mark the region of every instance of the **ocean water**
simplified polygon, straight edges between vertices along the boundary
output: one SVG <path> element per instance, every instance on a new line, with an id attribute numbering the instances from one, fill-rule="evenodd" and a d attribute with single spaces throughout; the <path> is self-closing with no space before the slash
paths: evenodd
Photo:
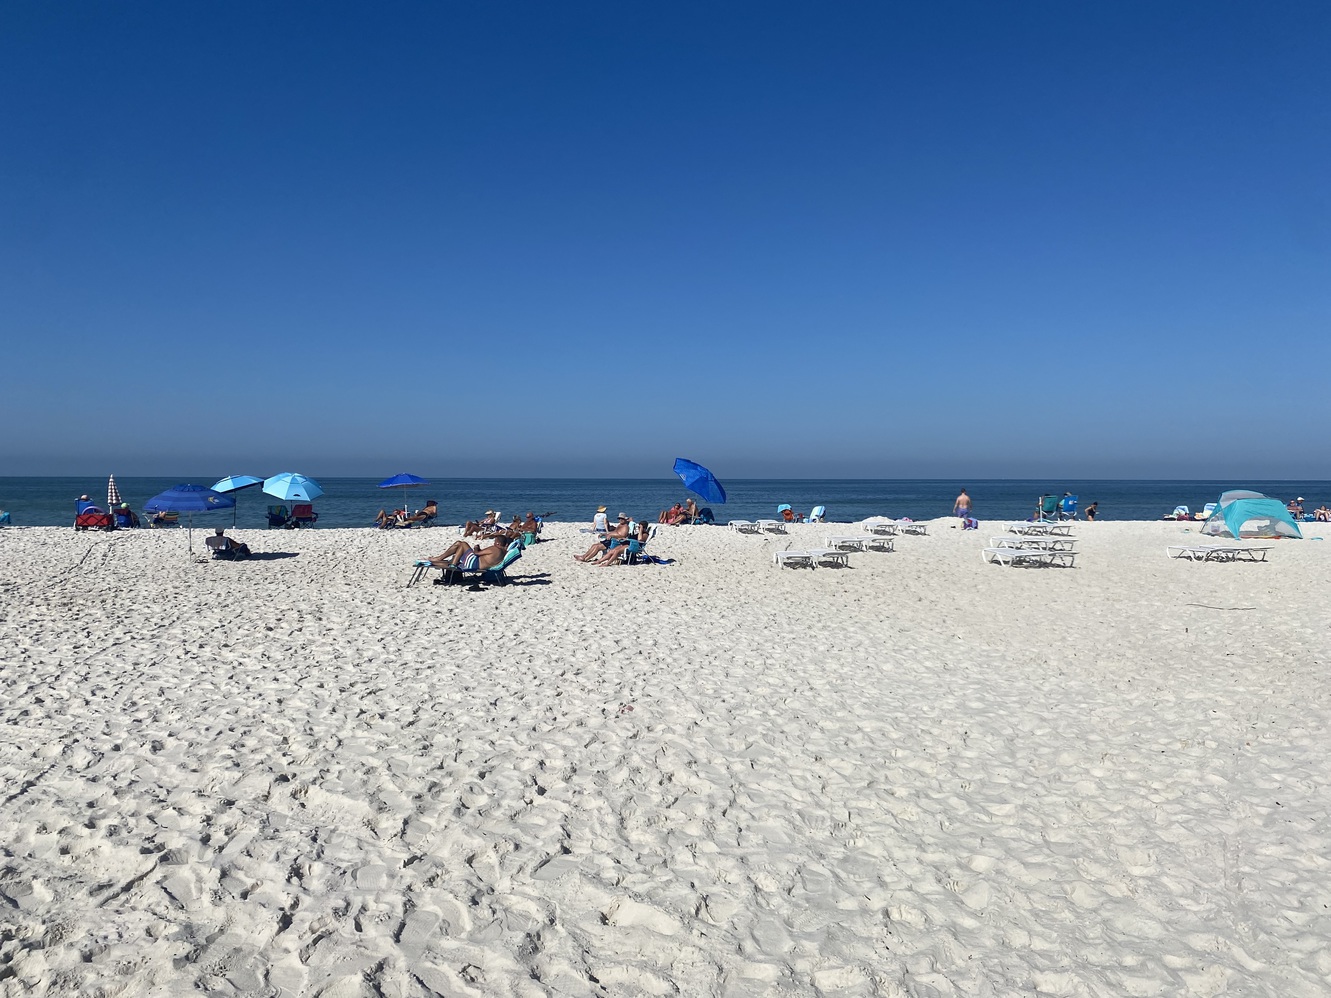
<path id="1" fill-rule="evenodd" d="M 950 514 L 959 489 L 966 488 L 973 500 L 974 515 L 982 521 L 1029 518 L 1040 494 L 1078 494 L 1082 507 L 1097 499 L 1102 520 L 1157 520 L 1181 503 L 1197 511 L 1228 488 L 1249 488 L 1285 500 L 1302 495 L 1309 511 L 1324 502 L 1331 504 L 1331 482 L 1104 480 L 805 480 L 723 480 L 728 493 L 728 504 L 713 507 L 718 521 L 773 517 L 778 503 L 789 503 L 802 513 L 822 503 L 830 521 L 851 522 L 873 515 L 927 519 Z M 458 523 L 496 508 L 506 516 L 531 511 L 564 521 L 589 520 L 598 504 L 607 506 L 612 517 L 619 512 L 654 520 L 660 510 L 689 495 L 677 479 L 436 479 L 431 486 L 406 490 L 377 488 L 377 480 L 346 478 L 316 477 L 326 494 L 314 503 L 322 527 L 370 526 L 377 511 L 403 501 L 414 510 L 433 497 L 440 502 L 440 523 Z M 9 510 L 14 525 L 73 526 L 75 500 L 81 493 L 105 503 L 106 477 L 0 477 L 0 510 Z M 122 498 L 139 512 L 149 498 L 183 481 L 209 486 L 222 475 L 208 477 L 116 478 Z M 255 487 L 237 492 L 236 526 L 244 529 L 266 528 L 266 505 L 275 501 Z M 196 515 L 196 525 L 231 525 L 234 513 L 229 511 Z"/>

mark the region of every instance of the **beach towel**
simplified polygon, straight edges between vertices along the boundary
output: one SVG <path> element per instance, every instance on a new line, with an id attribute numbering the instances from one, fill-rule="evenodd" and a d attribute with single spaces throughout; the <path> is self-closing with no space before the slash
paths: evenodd
<path id="1" fill-rule="evenodd" d="M 970 517 L 965 517 L 962 522 L 962 529 L 967 530 L 977 530 L 979 527 L 979 522 L 977 519 Z"/>

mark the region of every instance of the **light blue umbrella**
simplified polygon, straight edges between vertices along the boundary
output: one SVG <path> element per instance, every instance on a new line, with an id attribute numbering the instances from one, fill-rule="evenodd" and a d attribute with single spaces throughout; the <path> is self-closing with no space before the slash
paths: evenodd
<path id="1" fill-rule="evenodd" d="M 180 484 L 154 497 L 145 504 L 144 509 L 149 512 L 164 512 L 187 513 L 189 526 L 188 541 L 189 550 L 192 556 L 192 517 L 195 512 L 205 513 L 235 507 L 235 499 L 202 486 L 190 484 Z"/>
<path id="2" fill-rule="evenodd" d="M 212 486 L 213 490 L 220 493 L 227 493 L 262 484 L 264 480 L 256 476 L 244 475 L 232 475 L 221 479 Z"/>
<path id="3" fill-rule="evenodd" d="M 325 493 L 316 481 L 298 473 L 282 473 L 264 480 L 262 492 L 284 501 L 310 502 Z"/>
<path id="4" fill-rule="evenodd" d="M 233 475 L 221 479 L 212 486 L 213 490 L 220 493 L 229 493 L 262 484 L 263 479 L 254 476 L 244 475 Z M 233 510 L 233 527 L 236 522 L 237 503 Z"/>

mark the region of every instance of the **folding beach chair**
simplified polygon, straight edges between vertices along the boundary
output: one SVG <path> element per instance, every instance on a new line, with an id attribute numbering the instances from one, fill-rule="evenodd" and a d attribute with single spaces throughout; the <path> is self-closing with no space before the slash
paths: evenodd
<path id="1" fill-rule="evenodd" d="M 1078 501 L 1078 496 L 1074 495 L 1065 495 L 1061 500 L 1059 504 L 1059 508 L 1058 519 L 1076 519 Z"/>
<path id="2" fill-rule="evenodd" d="M 312 527 L 318 519 L 318 515 L 313 509 L 312 504 L 293 504 L 289 525 L 295 527 Z"/>
<path id="3" fill-rule="evenodd" d="M 290 521 L 290 513 L 285 505 L 277 504 L 279 505 L 269 505 L 267 509 L 267 518 L 269 527 L 286 527 Z"/>
<path id="4" fill-rule="evenodd" d="M 11 515 L 9 511 L 0 510 L 0 524 L 11 524 Z"/>
<path id="5" fill-rule="evenodd" d="M 1040 497 L 1040 519 L 1058 520 L 1059 501 L 1058 497 L 1053 495 L 1045 495 Z"/>

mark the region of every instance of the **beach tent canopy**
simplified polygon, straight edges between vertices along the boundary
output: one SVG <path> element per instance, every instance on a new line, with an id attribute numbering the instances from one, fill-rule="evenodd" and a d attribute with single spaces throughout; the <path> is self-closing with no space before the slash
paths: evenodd
<path id="1" fill-rule="evenodd" d="M 1281 501 L 1247 490 L 1232 490 L 1222 494 L 1213 513 L 1205 522 L 1202 528 L 1204 534 L 1238 538 L 1261 537 L 1284 537 L 1302 538 L 1301 531 Z"/>

